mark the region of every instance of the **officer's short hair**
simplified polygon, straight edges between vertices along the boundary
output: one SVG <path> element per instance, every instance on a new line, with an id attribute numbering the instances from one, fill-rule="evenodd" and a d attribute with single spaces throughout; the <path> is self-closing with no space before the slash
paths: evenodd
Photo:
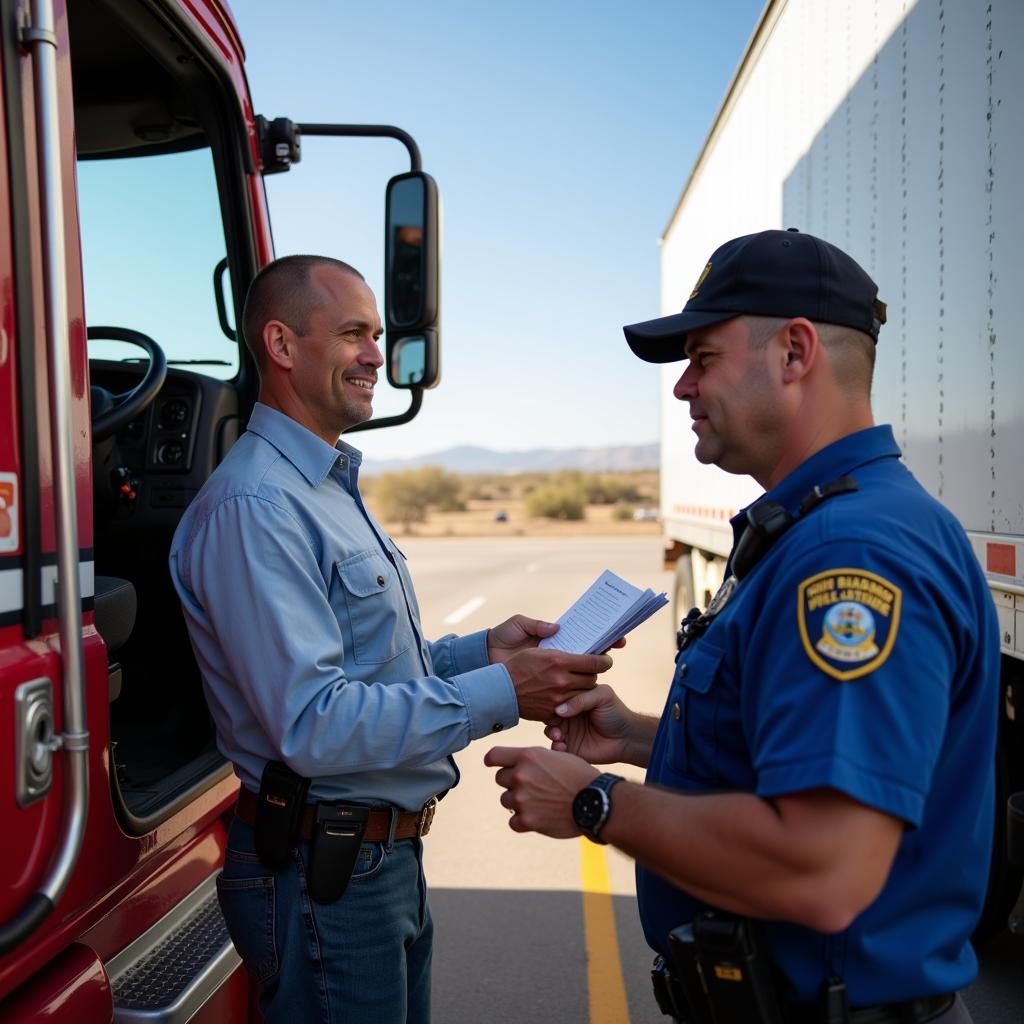
<path id="1" fill-rule="evenodd" d="M 828 323 L 814 323 L 820 342 L 828 350 L 837 384 L 844 393 L 851 396 L 870 394 L 876 355 L 876 344 L 870 335 L 847 326 Z M 789 322 L 789 318 L 754 316 L 743 316 L 743 320 L 748 328 L 748 347 L 752 350 L 762 350 L 775 335 Z"/>

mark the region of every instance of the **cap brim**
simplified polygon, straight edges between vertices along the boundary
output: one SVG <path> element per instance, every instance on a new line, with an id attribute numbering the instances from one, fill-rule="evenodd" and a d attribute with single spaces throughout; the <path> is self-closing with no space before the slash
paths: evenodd
<path id="1" fill-rule="evenodd" d="M 623 330 L 627 341 L 634 354 L 646 361 L 654 363 L 665 363 L 687 359 L 684 349 L 687 333 L 741 315 L 735 312 L 707 311 L 683 312 L 679 313 L 632 325 L 624 326 Z"/>

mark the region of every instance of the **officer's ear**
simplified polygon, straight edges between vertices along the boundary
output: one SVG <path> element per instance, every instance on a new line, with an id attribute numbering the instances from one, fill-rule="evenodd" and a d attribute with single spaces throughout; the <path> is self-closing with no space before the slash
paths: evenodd
<path id="1" fill-rule="evenodd" d="M 780 353 L 783 362 L 782 371 L 782 383 L 793 383 L 803 378 L 809 373 L 817 358 L 820 342 L 817 332 L 812 322 L 801 316 L 792 320 L 779 332 Z"/>

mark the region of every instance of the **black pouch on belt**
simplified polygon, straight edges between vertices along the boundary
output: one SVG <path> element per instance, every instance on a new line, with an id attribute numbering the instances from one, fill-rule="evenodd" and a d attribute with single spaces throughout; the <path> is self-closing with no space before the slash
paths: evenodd
<path id="1" fill-rule="evenodd" d="M 694 943 L 715 1021 L 742 1021 L 751 1024 L 782 1024 L 783 1018 L 772 965 L 759 940 L 756 926 L 751 920 L 717 911 L 707 911 L 698 915 L 693 923 Z"/>
<path id="2" fill-rule="evenodd" d="M 333 903 L 343 895 L 353 872 L 370 812 L 368 806 L 340 803 L 321 803 L 317 805 L 313 832 L 311 836 L 307 885 L 310 897 L 316 902 L 323 904 Z"/>
<path id="3" fill-rule="evenodd" d="M 291 851 L 296 844 L 310 780 L 297 774 L 282 762 L 270 761 L 266 765 L 262 775 L 254 826 L 255 849 L 262 864 L 270 870 L 279 871 L 287 865 Z"/>

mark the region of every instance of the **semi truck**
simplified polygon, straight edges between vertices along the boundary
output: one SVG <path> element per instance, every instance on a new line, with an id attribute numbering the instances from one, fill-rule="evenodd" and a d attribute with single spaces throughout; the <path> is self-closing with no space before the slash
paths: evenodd
<path id="1" fill-rule="evenodd" d="M 978 936 L 1000 929 L 1011 913 L 1014 926 L 1024 931 L 1021 871 L 1007 858 L 1007 832 L 1021 828 L 1021 817 L 1006 814 L 1007 798 L 1024 787 L 1024 408 L 1020 391 L 1024 376 L 1024 265 L 1017 254 L 1024 229 L 1019 174 L 1024 156 L 1024 4 L 1012 0 L 768 0 L 661 240 L 661 312 L 679 311 L 713 250 L 724 240 L 764 229 L 793 227 L 829 240 L 849 252 L 877 282 L 889 315 L 880 335 L 872 397 L 877 421 L 891 423 L 911 472 L 963 523 L 987 578 L 999 616 L 1002 658 L 996 830 L 989 894 Z M 676 612 L 706 605 L 722 581 L 732 540 L 729 519 L 761 493 L 753 482 L 696 462 L 686 406 L 670 398 L 680 364 L 667 364 L 661 378 L 661 507 L 668 565 L 675 567 Z"/>
<path id="2" fill-rule="evenodd" d="M 387 182 L 382 211 L 387 375 L 409 397 L 406 411 L 362 425 L 372 427 L 411 420 L 438 377 L 438 194 L 411 136 L 387 125 L 312 124 L 256 115 L 246 81 L 243 43 L 223 0 L 0 0 L 0 112 L 0 515 L 0 874 L 0 1021 L 258 1021 L 251 986 L 226 933 L 213 889 L 239 784 L 217 748 L 198 673 L 166 565 L 172 533 L 186 505 L 244 428 L 257 393 L 258 375 L 238 329 L 248 283 L 274 255 L 263 176 L 297 169 L 304 136 L 391 136 L 407 150 L 411 169 Z"/>

